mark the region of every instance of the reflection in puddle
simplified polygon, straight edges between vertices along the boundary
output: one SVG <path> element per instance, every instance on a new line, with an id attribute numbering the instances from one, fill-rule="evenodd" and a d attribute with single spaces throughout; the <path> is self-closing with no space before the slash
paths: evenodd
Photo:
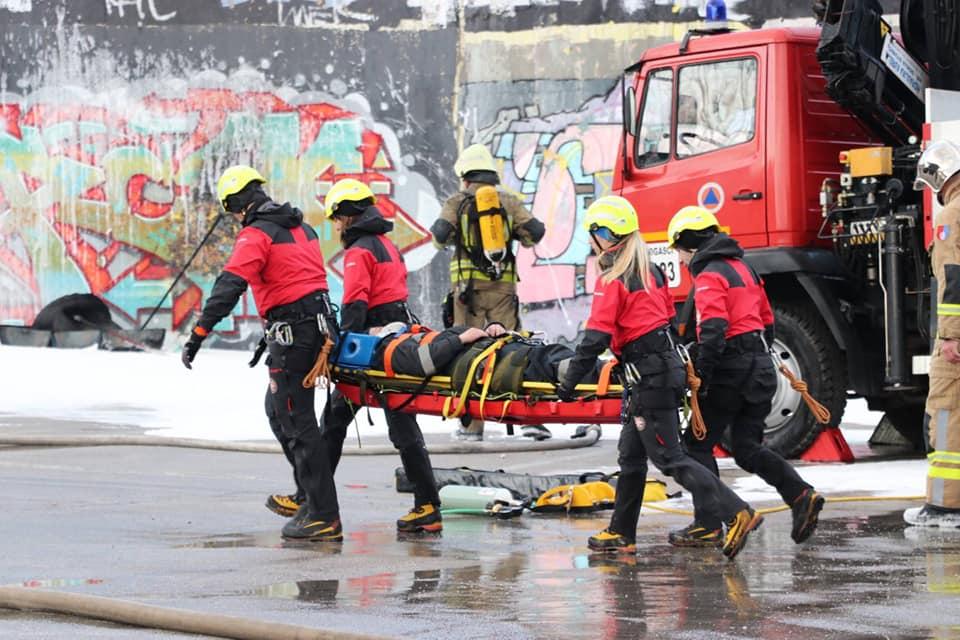
<path id="1" fill-rule="evenodd" d="M 94 578 L 80 579 L 68 578 L 66 579 L 35 579 L 24 581 L 18 585 L 27 588 L 48 588 L 67 587 L 91 585 L 99 585 L 104 583 L 104 579 Z"/>
<path id="2" fill-rule="evenodd" d="M 798 547 L 788 537 L 789 520 L 760 530 L 740 558 L 731 563 L 714 549 L 675 549 L 666 544 L 662 526 L 646 526 L 639 531 L 637 556 L 583 554 L 578 529 L 565 520 L 563 527 L 532 519 L 524 528 L 457 531 L 452 525 L 444 538 L 399 538 L 383 529 L 351 533 L 343 545 L 343 555 L 366 555 L 392 562 L 405 557 L 467 561 L 464 566 L 383 572 L 337 580 L 326 578 L 323 565 L 311 565 L 315 578 L 267 585 L 237 594 L 295 600 L 348 613 L 357 609 L 384 619 L 453 617 L 472 632 L 482 624 L 507 624 L 522 634 L 549 631 L 549 637 L 610 639 L 682 634 L 688 637 L 743 637 L 776 639 L 817 635 L 821 637 L 875 636 L 887 627 L 895 635 L 911 635 L 950 628 L 935 617 L 903 616 L 915 593 L 960 594 L 960 535 L 904 530 L 899 512 L 874 516 L 824 519 L 812 542 Z M 278 536 L 236 536 L 203 541 L 192 546 L 282 546 Z"/>

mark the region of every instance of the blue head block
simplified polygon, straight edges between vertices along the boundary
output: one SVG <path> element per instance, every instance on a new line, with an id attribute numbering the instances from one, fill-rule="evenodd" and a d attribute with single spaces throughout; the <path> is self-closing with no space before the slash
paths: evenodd
<path id="1" fill-rule="evenodd" d="M 342 342 L 337 361 L 338 366 L 350 369 L 367 369 L 371 368 L 375 351 L 382 337 L 359 333 L 347 333 L 342 336 Z"/>

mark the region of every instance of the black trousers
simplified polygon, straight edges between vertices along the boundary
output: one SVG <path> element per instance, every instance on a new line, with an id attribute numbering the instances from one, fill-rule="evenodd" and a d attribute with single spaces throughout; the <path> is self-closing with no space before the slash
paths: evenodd
<path id="1" fill-rule="evenodd" d="M 322 345 L 322 337 L 315 318 L 292 322 L 293 344 L 286 346 L 273 342 L 269 343 L 268 363 L 270 379 L 267 395 L 268 401 L 268 420 L 272 412 L 271 426 L 293 467 L 298 492 L 304 492 L 308 505 L 321 504 L 322 488 L 320 470 L 317 461 L 323 454 L 320 434 L 314 405 L 315 391 L 313 386 L 304 389 L 301 381 L 312 368 Z M 280 429 L 273 427 L 276 422 Z"/>
<path id="2" fill-rule="evenodd" d="M 273 394 L 268 386 L 265 399 L 265 412 L 272 432 L 281 446 L 283 452 L 291 467 L 296 488 L 296 496 L 301 500 L 305 497 L 305 493 L 300 483 L 296 469 L 296 462 L 292 446 L 292 441 L 285 436 L 273 399 Z"/>
<path id="3" fill-rule="evenodd" d="M 320 423 L 321 441 L 321 452 L 316 464 L 319 481 L 319 497 L 316 503 L 311 502 L 311 514 L 319 519 L 330 520 L 339 517 L 339 506 L 334 479 L 334 475 L 340 460 L 347 430 L 354 418 L 354 412 L 341 393 L 335 390 L 323 412 Z M 385 411 L 389 439 L 398 451 L 406 474 L 414 486 L 415 507 L 431 504 L 439 507 L 440 500 L 433 473 L 432 466 L 421 431 L 413 415 L 397 412 Z"/>
<path id="4" fill-rule="evenodd" d="M 634 541 L 646 479 L 648 458 L 662 473 L 673 478 L 692 494 L 696 521 L 703 526 L 715 529 L 748 505 L 700 464 L 688 456 L 681 446 L 678 409 L 682 400 L 685 378 L 683 363 L 673 351 L 641 358 L 636 364 L 642 379 L 624 394 L 623 426 L 618 444 L 620 472 L 610 530 Z"/>
<path id="5" fill-rule="evenodd" d="M 701 441 L 694 438 L 690 428 L 685 434 L 684 443 L 689 454 L 714 474 L 719 475 L 717 464 L 713 456 L 713 447 L 719 443 L 728 427 L 735 462 L 740 468 L 757 475 L 778 491 L 786 504 L 791 505 L 810 485 L 803 481 L 795 469 L 778 454 L 763 445 L 764 422 L 771 409 L 771 402 L 776 389 L 776 372 L 771 357 L 766 353 L 736 354 L 726 359 L 723 367 L 718 367 L 706 394 L 700 397 L 700 406 L 707 429 L 706 438 Z"/>

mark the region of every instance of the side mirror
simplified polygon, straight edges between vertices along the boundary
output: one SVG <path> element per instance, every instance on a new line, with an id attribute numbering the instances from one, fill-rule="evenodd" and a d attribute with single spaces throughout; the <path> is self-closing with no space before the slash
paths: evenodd
<path id="1" fill-rule="evenodd" d="M 623 124 L 625 131 L 632 136 L 636 135 L 637 126 L 636 117 L 636 93 L 634 87 L 628 87 L 624 95 L 623 106 Z"/>

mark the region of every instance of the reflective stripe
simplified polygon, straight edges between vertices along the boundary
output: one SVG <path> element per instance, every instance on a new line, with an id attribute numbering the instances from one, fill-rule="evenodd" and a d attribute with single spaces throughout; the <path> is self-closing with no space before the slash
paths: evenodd
<path id="1" fill-rule="evenodd" d="M 475 280 L 490 281 L 490 278 L 484 273 L 471 267 L 462 269 L 452 266 L 450 272 L 451 282 L 455 283 L 472 279 Z M 511 266 L 503 271 L 501 276 L 498 281 L 503 282 L 516 282 L 517 278 L 515 273 Z"/>
<path id="2" fill-rule="evenodd" d="M 944 478 L 933 473 L 935 467 L 931 465 L 928 470 L 928 476 L 930 484 L 929 491 L 930 502 L 935 505 L 943 505 L 945 498 L 945 478 Z M 948 426 L 950 411 L 946 409 L 938 409 L 936 416 L 936 425 L 934 447 L 941 446 L 946 446 Z"/>
<path id="3" fill-rule="evenodd" d="M 938 315 L 951 317 L 956 316 L 960 316 L 960 305 L 948 305 L 940 304 L 937 308 Z"/>
<path id="4" fill-rule="evenodd" d="M 945 451 L 934 451 L 927 456 L 930 462 L 942 462 L 960 464 L 960 453 Z"/>
<path id="5" fill-rule="evenodd" d="M 421 366 L 424 372 L 424 376 L 431 376 L 436 372 L 436 368 L 429 351 L 429 344 L 422 344 L 417 351 Z"/>
<path id="6" fill-rule="evenodd" d="M 928 472 L 928 477 L 931 478 L 960 481 L 960 468 L 946 467 L 930 466 Z M 943 504 L 942 495 L 938 500 L 934 496 L 934 504 Z"/>

